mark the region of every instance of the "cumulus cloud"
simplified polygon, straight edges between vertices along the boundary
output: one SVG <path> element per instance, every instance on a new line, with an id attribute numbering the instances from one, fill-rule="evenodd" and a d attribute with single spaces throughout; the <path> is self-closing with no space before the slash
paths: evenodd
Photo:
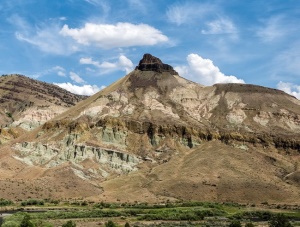
<path id="1" fill-rule="evenodd" d="M 292 83 L 284 82 L 280 81 L 277 85 L 277 88 L 289 94 L 294 96 L 298 99 L 300 99 L 300 85 L 297 85 Z"/>
<path id="2" fill-rule="evenodd" d="M 81 58 L 80 60 L 80 64 L 92 65 L 102 70 L 101 73 L 102 74 L 108 73 L 112 71 L 121 70 L 126 72 L 127 73 L 131 72 L 133 69 L 133 65 L 132 61 L 125 56 L 124 55 L 120 55 L 120 56 L 116 62 L 106 62 L 106 61 L 101 63 L 97 61 L 92 60 L 92 58 Z"/>
<path id="3" fill-rule="evenodd" d="M 114 25 L 110 24 L 100 24 L 86 23 L 84 27 L 80 28 L 69 28 L 68 25 L 64 25 L 60 32 L 60 34 L 64 36 L 71 37 L 75 40 L 80 44 L 87 45 L 93 45 L 98 46 L 105 49 L 111 48 L 122 47 L 139 46 L 148 45 L 154 45 L 159 43 L 168 41 L 168 37 L 162 34 L 162 32 L 148 25 L 144 24 L 139 24 L 137 25 L 129 23 L 118 23 Z"/>
<path id="4" fill-rule="evenodd" d="M 197 18 L 201 19 L 202 18 L 212 13 L 216 12 L 216 10 L 217 10 L 215 6 L 211 4 L 195 3 L 185 2 L 187 3 L 179 4 L 174 4 L 169 7 L 166 13 L 167 17 L 170 22 L 175 24 L 179 26 L 180 25 L 192 22 L 193 21 Z"/>
<path id="5" fill-rule="evenodd" d="M 203 29 L 201 32 L 201 33 L 206 35 L 209 34 L 232 34 L 237 33 L 237 30 L 234 24 L 231 20 L 225 18 L 221 18 L 221 19 L 216 20 L 206 23 L 207 29 Z"/>
<path id="6" fill-rule="evenodd" d="M 178 71 L 180 75 L 204 85 L 212 85 L 216 83 L 245 83 L 244 80 L 243 80 L 231 75 L 229 76 L 224 75 L 217 66 L 214 65 L 212 60 L 208 59 L 205 59 L 200 56 L 196 54 L 189 54 L 187 57 L 188 66 L 181 66 L 175 67 L 175 70 Z"/>
<path id="7" fill-rule="evenodd" d="M 79 75 L 73 72 L 70 72 L 70 78 L 75 82 L 80 84 L 84 84 L 85 82 Z"/>
<path id="8" fill-rule="evenodd" d="M 56 85 L 64 89 L 69 91 L 69 92 L 80 95 L 85 95 L 90 96 L 105 88 L 105 86 L 101 86 L 100 88 L 96 85 L 87 85 L 79 86 L 72 84 L 68 82 L 69 83 L 53 83 Z"/>

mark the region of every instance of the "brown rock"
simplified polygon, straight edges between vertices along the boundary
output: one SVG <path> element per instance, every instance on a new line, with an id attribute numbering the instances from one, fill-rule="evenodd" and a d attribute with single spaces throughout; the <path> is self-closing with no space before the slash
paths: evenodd
<path id="1" fill-rule="evenodd" d="M 136 70 L 147 71 L 153 71 L 161 73 L 164 72 L 169 72 L 174 75 L 178 75 L 178 74 L 173 68 L 173 67 L 167 64 L 164 64 L 159 58 L 155 57 L 150 54 L 144 54 L 143 58 L 140 60 L 139 64 L 136 68 Z"/>

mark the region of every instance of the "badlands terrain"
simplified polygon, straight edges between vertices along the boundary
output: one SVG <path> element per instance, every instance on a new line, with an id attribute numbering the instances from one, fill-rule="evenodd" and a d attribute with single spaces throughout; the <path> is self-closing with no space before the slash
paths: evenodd
<path id="1" fill-rule="evenodd" d="M 10 84 L 10 88 L 1 89 L 1 110 L 0 181 L 1 197 L 13 200 L 22 200 L 30 198 L 76 199 L 113 202 L 154 202 L 186 200 L 250 203 L 277 203 L 300 204 L 300 171 L 299 167 L 300 135 L 300 100 L 279 90 L 246 84 L 218 84 L 211 86 L 204 86 L 185 79 L 179 75 L 173 68 L 150 54 L 145 54 L 135 70 L 96 94 L 87 98 L 73 95 L 55 86 L 51 86 L 36 82 L 27 83 L 30 79 L 19 76 L 0 76 L 0 85 Z M 22 97 L 26 97 L 26 101 L 19 101 Z"/>
<path id="2" fill-rule="evenodd" d="M 73 94 L 54 85 L 34 80 L 24 76 L 18 75 L 1 75 L 0 80 L 0 145 L 12 139 L 17 137 L 26 131 L 30 131 L 46 122 L 55 116 L 67 110 L 67 109 L 87 97 Z"/>

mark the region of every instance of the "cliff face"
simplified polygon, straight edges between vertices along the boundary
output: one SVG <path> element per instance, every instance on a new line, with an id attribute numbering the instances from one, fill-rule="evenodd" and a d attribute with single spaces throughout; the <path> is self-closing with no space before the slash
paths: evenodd
<path id="1" fill-rule="evenodd" d="M 145 54 L 141 60 L 140 60 L 139 64 L 136 68 L 136 70 L 147 71 L 152 71 L 161 73 L 163 72 L 167 72 L 173 75 L 178 75 L 178 74 L 173 68 L 173 67 L 167 64 L 162 63 L 162 62 L 159 58 L 155 57 L 150 54 Z"/>
<path id="2" fill-rule="evenodd" d="M 71 168 L 74 174 L 86 183 L 103 187 L 101 194 L 90 195 L 92 199 L 124 200 L 123 194 L 127 192 L 132 201 L 145 199 L 151 201 L 177 198 L 202 200 L 267 201 L 291 202 L 288 198 L 300 199 L 299 193 L 298 174 L 300 143 L 300 101 L 278 90 L 251 85 L 237 84 L 222 84 L 206 87 L 184 79 L 170 66 L 161 62 L 158 58 L 146 54 L 134 71 L 105 89 L 44 124 L 39 130 L 19 139 L 18 143 L 12 144 L 15 159 L 26 165 L 47 169 L 43 177 L 47 177 L 48 169 Z M 293 196 L 278 195 L 281 190 Z M 236 190 L 235 199 L 232 194 L 233 186 Z"/>

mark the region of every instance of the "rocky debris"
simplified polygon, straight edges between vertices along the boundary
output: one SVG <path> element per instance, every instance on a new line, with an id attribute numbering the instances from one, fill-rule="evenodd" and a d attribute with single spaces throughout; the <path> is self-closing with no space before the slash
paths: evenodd
<path id="1" fill-rule="evenodd" d="M 147 71 L 153 71 L 161 73 L 164 72 L 168 72 L 172 74 L 173 75 L 178 75 L 178 74 L 173 68 L 173 67 L 167 64 L 164 64 L 159 58 L 155 57 L 150 54 L 144 54 L 143 58 L 140 60 L 139 64 L 136 68 L 136 70 Z"/>

